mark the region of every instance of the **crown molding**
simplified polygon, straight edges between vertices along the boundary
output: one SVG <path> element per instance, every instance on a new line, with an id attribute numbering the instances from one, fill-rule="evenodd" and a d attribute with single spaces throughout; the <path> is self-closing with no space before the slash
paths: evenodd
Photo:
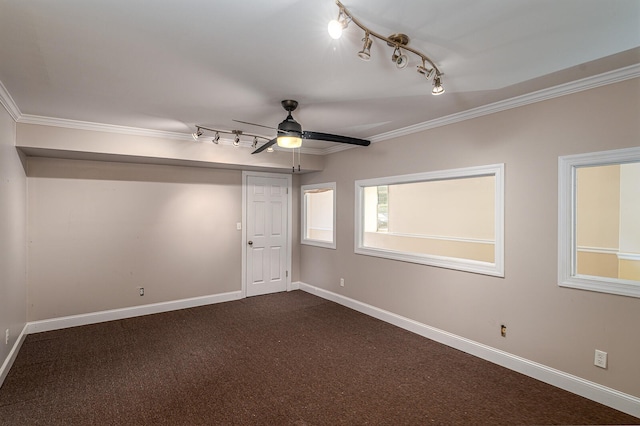
<path id="1" fill-rule="evenodd" d="M 59 118 L 31 115 L 26 114 L 20 116 L 17 123 L 31 124 L 67 128 L 81 130 L 97 131 L 138 136 L 183 140 L 192 140 L 191 134 L 163 131 L 124 126 L 91 122 L 65 119 Z"/>
<path id="2" fill-rule="evenodd" d="M 22 115 L 18 107 L 14 101 L 10 94 L 1 81 L 0 82 L 0 102 L 11 116 L 16 123 Z"/>
<path id="3" fill-rule="evenodd" d="M 378 142 L 412 134 L 431 129 L 503 111 L 567 95 L 634 78 L 640 77 L 640 63 L 627 67 L 545 89 L 472 109 L 388 132 L 376 135 L 370 138 L 372 143 Z"/>
<path id="4" fill-rule="evenodd" d="M 387 132 L 372 136 L 370 140 L 374 143 L 409 135 L 435 128 L 539 102 L 634 78 L 640 77 L 640 64 L 635 64 L 627 67 L 542 90 L 457 113 Z M 22 114 L 6 89 L 0 81 L 0 101 L 17 123 L 34 124 L 75 129 L 107 132 L 131 135 L 180 140 L 191 140 L 192 135 L 188 134 L 90 122 Z M 345 144 L 339 144 L 324 149 L 318 148 L 302 148 L 300 153 L 315 155 L 328 155 L 356 147 Z"/>

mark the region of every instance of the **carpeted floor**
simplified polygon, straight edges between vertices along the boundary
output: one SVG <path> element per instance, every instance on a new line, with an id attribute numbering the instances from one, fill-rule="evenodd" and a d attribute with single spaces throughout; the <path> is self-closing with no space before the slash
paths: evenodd
<path id="1" fill-rule="evenodd" d="M 639 419 L 479 359 L 301 291 L 295 291 L 196 308 L 31 335 L 26 340 L 0 391 L 0 425 L 379 425 L 459 424 L 463 425 L 620 424 L 640 424 Z"/>

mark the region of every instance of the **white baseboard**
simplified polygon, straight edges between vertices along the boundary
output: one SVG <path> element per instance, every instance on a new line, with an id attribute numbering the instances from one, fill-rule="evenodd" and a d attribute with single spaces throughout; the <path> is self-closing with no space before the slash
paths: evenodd
<path id="1" fill-rule="evenodd" d="M 300 288 L 301 282 L 297 281 L 298 282 L 291 282 L 290 286 L 289 287 L 288 291 L 299 290 Z"/>
<path id="2" fill-rule="evenodd" d="M 22 331 L 16 340 L 12 348 L 7 357 L 0 368 L 0 387 L 1 387 L 12 366 L 23 343 L 26 337 L 27 333 L 27 325 L 25 324 Z"/>
<path id="3" fill-rule="evenodd" d="M 597 402 L 633 416 L 640 417 L 640 398 L 607 387 L 506 352 L 433 327 L 418 322 L 327 290 L 299 282 L 300 289 L 304 291 L 347 307 L 446 345 L 473 355 L 493 363 Z"/>
<path id="4" fill-rule="evenodd" d="M 56 318 L 31 322 L 27 323 L 25 328 L 29 334 L 97 323 L 128 318 L 171 311 L 213 304 L 242 299 L 242 291 L 235 291 L 226 293 L 159 303 L 131 307 L 90 313 Z"/>

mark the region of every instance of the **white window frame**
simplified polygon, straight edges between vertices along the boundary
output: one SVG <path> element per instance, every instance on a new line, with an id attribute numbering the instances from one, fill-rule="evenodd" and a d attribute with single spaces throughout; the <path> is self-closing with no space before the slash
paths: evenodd
<path id="1" fill-rule="evenodd" d="M 301 244 L 314 246 L 332 249 L 336 249 L 336 229 L 337 207 L 337 197 L 336 182 L 327 182 L 329 183 L 324 183 L 305 185 L 301 185 Z M 306 238 L 307 218 L 307 207 L 305 201 L 305 192 L 318 189 L 329 189 L 333 191 L 333 233 L 331 242 Z"/>
<path id="2" fill-rule="evenodd" d="M 361 180 L 355 181 L 355 253 L 360 254 L 439 267 L 500 277 L 504 277 L 504 164 L 489 165 L 404 175 Z M 408 252 L 402 252 L 365 246 L 363 245 L 364 231 L 364 188 L 374 186 L 466 178 L 495 176 L 495 226 L 494 263 L 467 259 Z"/>
<path id="3" fill-rule="evenodd" d="M 600 166 L 640 162 L 640 147 L 622 149 L 564 156 L 559 157 L 558 162 L 559 171 L 558 190 L 559 195 L 558 238 L 558 286 L 635 297 L 640 297 L 640 285 L 637 281 L 577 274 L 576 263 L 577 252 L 576 237 L 576 171 L 578 167 Z"/>

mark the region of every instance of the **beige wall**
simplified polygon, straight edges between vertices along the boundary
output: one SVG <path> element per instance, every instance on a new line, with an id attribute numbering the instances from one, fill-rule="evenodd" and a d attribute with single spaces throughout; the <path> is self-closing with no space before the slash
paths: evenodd
<path id="1" fill-rule="evenodd" d="M 15 148 L 16 126 L 11 116 L 0 105 L 0 366 L 4 363 L 26 323 L 26 216 L 27 212 L 26 193 L 26 178 L 22 163 Z M 5 344 L 5 332 L 8 328 L 10 333 L 9 344 Z"/>
<path id="2" fill-rule="evenodd" d="M 640 79 L 634 79 L 470 120 L 375 144 L 367 148 L 351 150 L 329 155 L 324 171 L 302 176 L 303 185 L 336 180 L 338 197 L 337 250 L 324 250 L 310 246 L 301 247 L 301 277 L 302 281 L 577 376 L 640 397 L 640 343 L 637 337 L 640 320 L 640 299 L 560 287 L 557 283 L 558 251 L 558 156 L 637 146 L 640 139 Z M 354 180 L 490 164 L 505 163 L 505 278 L 500 278 L 354 254 Z M 605 370 L 593 366 L 595 348 L 609 352 L 609 367 Z M 500 323 L 508 326 L 508 338 L 500 337 Z M 345 278 L 345 287 L 339 285 L 340 277 Z"/>
<path id="3" fill-rule="evenodd" d="M 426 182 L 389 185 L 389 232 L 393 233 L 473 239 L 495 240 L 495 176 L 471 177 L 470 178 L 438 180 Z"/>
<path id="4" fill-rule="evenodd" d="M 620 165 L 611 165 L 609 166 L 587 167 L 578 168 L 576 172 L 577 183 L 576 188 L 576 206 L 578 211 L 576 225 L 576 244 L 580 247 L 585 247 L 609 249 L 618 249 L 619 245 L 620 215 Z"/>
<path id="5" fill-rule="evenodd" d="M 39 158 L 28 158 L 29 245 L 28 321 L 32 321 L 241 290 L 241 231 L 236 229 L 236 223 L 241 221 L 241 171 Z M 138 287 L 145 287 L 145 297 L 138 296 Z"/>

